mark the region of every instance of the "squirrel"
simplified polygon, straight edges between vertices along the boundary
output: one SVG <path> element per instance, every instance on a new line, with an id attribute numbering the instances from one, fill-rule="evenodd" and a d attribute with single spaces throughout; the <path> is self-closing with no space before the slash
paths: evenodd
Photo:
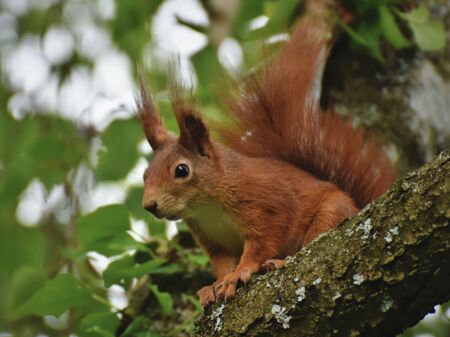
<path id="1" fill-rule="evenodd" d="M 157 217 L 173 220 L 184 219 L 198 244 L 208 256 L 217 278 L 213 284 L 202 288 L 197 293 L 203 307 L 222 299 L 234 298 L 238 282 L 247 283 L 251 275 L 263 269 L 270 271 L 281 266 L 286 257 L 293 255 L 319 235 L 337 226 L 387 190 L 396 177 L 396 169 L 380 148 L 374 136 L 361 129 L 353 128 L 351 122 L 342 118 L 331 109 L 321 112 L 317 91 L 317 79 L 325 64 L 328 52 L 328 26 L 317 14 L 305 15 L 296 23 L 289 39 L 274 58 L 266 64 L 258 76 L 245 82 L 238 100 L 228 105 L 239 127 L 222 127 L 218 130 L 223 142 L 212 141 L 208 127 L 195 107 L 174 94 L 172 106 L 180 131 L 179 138 L 167 131 L 148 90 L 141 79 L 140 94 L 137 100 L 137 113 L 147 139 L 154 151 L 153 157 L 144 174 L 143 207 Z"/>

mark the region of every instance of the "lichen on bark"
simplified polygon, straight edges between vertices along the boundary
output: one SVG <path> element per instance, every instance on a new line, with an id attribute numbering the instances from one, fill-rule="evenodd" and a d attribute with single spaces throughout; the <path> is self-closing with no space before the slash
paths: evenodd
<path id="1" fill-rule="evenodd" d="M 450 299 L 450 151 L 447 150 L 418 170 L 410 172 L 401 179 L 383 196 L 370 204 L 354 217 L 346 221 L 339 227 L 318 238 L 298 253 L 282 268 L 266 275 L 255 276 L 247 286 L 240 288 L 235 299 L 226 304 L 219 303 L 207 309 L 198 324 L 196 336 L 321 336 L 394 336 L 418 321 L 437 304 Z"/>

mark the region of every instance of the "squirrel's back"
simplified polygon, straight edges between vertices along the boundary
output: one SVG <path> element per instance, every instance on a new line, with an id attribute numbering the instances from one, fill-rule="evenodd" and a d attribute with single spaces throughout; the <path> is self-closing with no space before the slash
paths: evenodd
<path id="1" fill-rule="evenodd" d="M 273 60 L 256 76 L 248 80 L 237 100 L 230 105 L 233 116 L 237 119 L 239 128 L 226 128 L 219 130 L 226 144 L 233 149 L 248 156 L 257 157 L 271 157 L 287 161 L 313 174 L 321 179 L 333 182 L 352 197 L 360 208 L 386 191 L 395 179 L 396 171 L 377 143 L 376 139 L 360 129 L 353 128 L 351 122 L 340 117 L 332 110 L 321 112 L 319 102 L 319 79 L 325 63 L 328 51 L 327 43 L 328 33 L 325 25 L 314 17 L 306 16 L 298 22 L 288 41 Z"/>

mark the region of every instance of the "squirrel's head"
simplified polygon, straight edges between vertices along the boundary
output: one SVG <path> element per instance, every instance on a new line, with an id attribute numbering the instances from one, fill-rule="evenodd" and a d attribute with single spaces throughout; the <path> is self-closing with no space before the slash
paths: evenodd
<path id="1" fill-rule="evenodd" d="M 210 139 L 208 129 L 202 120 L 191 106 L 176 98 L 171 100 L 181 135 L 177 137 L 166 129 L 153 103 L 150 94 L 141 82 L 141 94 L 137 101 L 139 117 L 147 139 L 154 152 L 153 157 L 144 174 L 144 186 L 143 207 L 157 217 L 175 220 L 189 216 L 189 212 L 194 204 L 204 202 L 205 192 L 204 180 L 206 176 L 210 178 L 217 174 L 218 167 L 213 144 Z"/>

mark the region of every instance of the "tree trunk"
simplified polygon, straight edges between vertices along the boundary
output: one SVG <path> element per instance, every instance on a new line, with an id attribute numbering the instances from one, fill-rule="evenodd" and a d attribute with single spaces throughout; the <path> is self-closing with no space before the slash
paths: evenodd
<path id="1" fill-rule="evenodd" d="M 235 299 L 227 303 L 219 303 L 207 309 L 199 323 L 196 336 L 293 336 L 297 337 L 308 336 L 324 337 L 331 336 L 394 336 L 417 322 L 436 305 L 450 299 L 450 149 L 417 170 L 411 172 L 394 184 L 386 194 L 363 209 L 360 213 L 337 228 L 318 238 L 298 253 L 282 268 L 269 274 L 253 277 L 248 286 L 240 288 Z"/>

